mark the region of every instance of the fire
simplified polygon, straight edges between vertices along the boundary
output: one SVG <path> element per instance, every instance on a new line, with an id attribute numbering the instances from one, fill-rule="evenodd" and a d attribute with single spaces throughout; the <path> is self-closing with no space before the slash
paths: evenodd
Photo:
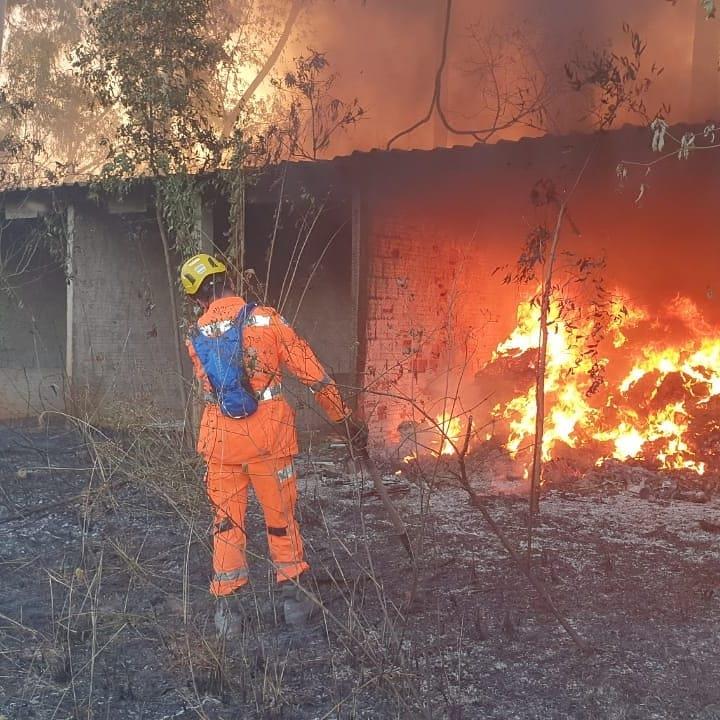
<path id="1" fill-rule="evenodd" d="M 647 313 L 641 308 L 632 306 L 618 297 L 611 300 L 611 321 L 608 328 L 612 341 L 613 347 L 618 348 L 623 347 L 627 341 L 627 337 L 623 330 L 637 326 L 642 321 L 647 319 Z"/>
<path id="2" fill-rule="evenodd" d="M 596 465 L 608 457 L 648 462 L 665 469 L 685 469 L 704 474 L 708 459 L 699 457 L 693 433 L 693 421 L 720 391 L 720 330 L 706 322 L 696 305 L 689 298 L 677 297 L 670 303 L 662 317 L 651 317 L 647 309 L 633 306 L 625 300 L 613 300 L 610 321 L 598 363 L 609 370 L 616 369 L 614 377 L 608 376 L 596 396 L 590 397 L 592 361 L 586 347 L 592 324 L 567 320 L 559 302 L 553 300 L 550 307 L 546 379 L 546 413 L 541 457 L 547 462 L 572 448 L 595 455 Z M 504 426 L 506 448 L 513 458 L 532 447 L 534 440 L 536 407 L 535 382 L 527 379 L 527 389 L 496 405 L 491 415 Z M 517 324 L 506 340 L 497 346 L 491 361 L 526 356 L 531 370 L 536 366 L 539 343 L 539 305 L 527 300 L 518 307 Z M 633 342 L 633 333 L 641 326 L 650 327 L 654 338 L 663 337 L 671 323 L 680 324 L 687 340 L 654 344 Z"/>
<path id="3" fill-rule="evenodd" d="M 601 341 L 593 333 L 598 315 L 574 317 L 559 300 L 550 301 L 545 384 L 545 413 L 541 455 L 544 462 L 562 458 L 586 465 L 601 465 L 609 458 L 640 463 L 659 469 L 691 471 L 700 475 L 720 470 L 720 419 L 720 327 L 710 326 L 690 299 L 677 297 L 659 314 L 632 304 L 620 294 L 608 306 L 611 312 Z M 481 432 L 486 441 L 503 445 L 508 454 L 521 465 L 527 478 L 535 436 L 536 414 L 536 372 L 540 334 L 540 307 L 529 299 L 518 305 L 516 326 L 496 348 L 487 366 L 478 373 L 480 384 L 490 381 L 497 400 L 488 418 L 493 432 Z M 436 416 L 431 439 L 424 448 L 433 456 L 452 456 L 461 450 L 467 425 L 463 412 L 443 412 Z M 402 459 L 405 464 L 418 460 L 413 452 Z M 598 369 L 605 371 L 598 380 Z"/>
<path id="4" fill-rule="evenodd" d="M 441 434 L 442 441 L 439 455 L 452 455 L 456 453 L 456 449 L 461 438 L 462 432 L 462 420 L 458 417 L 453 417 L 450 413 L 444 412 L 439 415 L 436 419 L 437 426 Z"/>
<path id="5" fill-rule="evenodd" d="M 692 452 L 685 438 L 689 425 L 689 418 L 683 401 L 669 404 L 657 412 L 650 414 L 645 422 L 634 412 L 633 425 L 625 420 L 619 426 L 608 431 L 595 433 L 594 438 L 603 441 L 612 440 L 615 446 L 613 457 L 622 460 L 643 457 L 643 449 L 646 444 L 655 442 L 660 444 L 655 456 L 661 467 L 672 469 L 691 469 L 702 475 L 705 470 L 705 464 L 694 460 L 692 456 Z M 637 428 L 644 425 L 643 431 Z"/>
<path id="6" fill-rule="evenodd" d="M 596 433 L 595 438 L 599 440 L 613 440 L 615 445 L 615 450 L 612 457 L 622 460 L 630 459 L 639 457 L 647 439 L 634 427 L 623 421 L 613 432 L 603 433 Z"/>
<path id="7" fill-rule="evenodd" d="M 543 439 L 543 460 L 549 460 L 556 444 L 561 441 L 574 448 L 577 440 L 573 435 L 576 426 L 590 423 L 596 411 L 587 403 L 584 391 L 575 380 L 568 378 L 568 372 L 574 369 L 587 373 L 591 367 L 589 361 L 579 356 L 573 346 L 571 333 L 561 317 L 561 310 L 558 302 L 552 302 L 549 315 L 550 329 L 548 336 L 546 370 L 546 392 L 555 396 L 546 421 Z M 507 448 L 513 456 L 533 441 L 535 429 L 536 411 L 536 389 L 533 383 L 525 393 L 511 400 L 504 409 L 496 408 L 500 415 L 509 422 L 510 432 L 507 443 Z M 506 355 L 517 357 L 530 350 L 536 350 L 539 346 L 539 328 L 540 308 L 538 304 L 526 300 L 518 308 L 518 325 L 509 338 L 496 349 L 494 359 Z"/>
<path id="8" fill-rule="evenodd" d="M 656 373 L 655 388 L 659 388 L 670 373 L 681 373 L 691 394 L 695 396 L 700 393 L 699 403 L 707 403 L 712 396 L 720 395 L 720 341 L 704 337 L 698 346 L 696 342 L 690 342 L 681 347 L 673 347 L 660 350 L 653 348 L 643 348 L 643 359 L 637 362 L 620 386 L 621 392 L 626 393 L 643 378 L 650 373 Z"/>

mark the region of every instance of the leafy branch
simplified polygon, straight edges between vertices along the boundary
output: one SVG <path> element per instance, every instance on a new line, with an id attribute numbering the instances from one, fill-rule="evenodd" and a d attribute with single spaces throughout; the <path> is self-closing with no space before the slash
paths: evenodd
<path id="1" fill-rule="evenodd" d="M 258 139 L 256 152 L 266 163 L 286 158 L 295 158 L 314 160 L 328 150 L 335 135 L 352 127 L 364 118 L 365 111 L 356 98 L 348 102 L 335 96 L 334 88 L 338 75 L 329 72 L 330 64 L 324 53 L 309 48 L 309 54 L 296 57 L 293 69 L 285 73 L 281 78 L 273 80 L 273 86 L 290 100 L 282 122 L 272 124 Z"/>
<path id="2" fill-rule="evenodd" d="M 648 123 L 652 120 L 644 100 L 652 84 L 663 74 L 663 68 L 653 63 L 647 73 L 643 73 L 643 61 L 647 46 L 638 33 L 625 22 L 623 32 L 630 42 L 630 50 L 627 54 L 609 48 L 593 49 L 586 53 L 579 53 L 569 62 L 565 64 L 565 72 L 570 88 L 577 92 L 590 88 L 598 93 L 599 98 L 590 112 L 596 127 L 601 130 L 607 129 L 613 125 L 621 114 L 626 113 L 638 116 Z"/>

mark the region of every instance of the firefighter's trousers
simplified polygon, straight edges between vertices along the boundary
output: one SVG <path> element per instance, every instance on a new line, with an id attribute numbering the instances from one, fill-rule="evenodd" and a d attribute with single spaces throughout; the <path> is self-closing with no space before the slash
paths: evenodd
<path id="1" fill-rule="evenodd" d="M 252 485 L 264 514 L 270 555 L 278 583 L 296 577 L 309 568 L 303 559 L 303 544 L 294 515 L 297 496 L 297 484 L 292 459 L 288 458 L 258 461 L 240 465 L 230 465 L 211 460 L 208 465 L 206 478 L 208 494 L 215 512 L 213 552 L 213 577 L 209 590 L 216 596 L 228 595 L 248 582 L 248 568 L 246 554 L 245 518 L 248 499 L 248 485 Z"/>

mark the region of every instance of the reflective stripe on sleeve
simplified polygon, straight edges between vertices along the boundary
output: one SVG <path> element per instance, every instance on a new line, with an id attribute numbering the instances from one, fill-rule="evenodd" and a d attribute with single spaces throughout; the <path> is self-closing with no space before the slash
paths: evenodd
<path id="1" fill-rule="evenodd" d="M 234 321 L 232 320 L 222 320 L 198 327 L 200 332 L 207 337 L 217 337 L 227 332 L 232 328 Z"/>
<path id="2" fill-rule="evenodd" d="M 265 327 L 269 327 L 272 321 L 271 317 L 267 315 L 258 314 L 254 314 L 246 320 L 246 325 L 250 326 Z"/>
<path id="3" fill-rule="evenodd" d="M 273 386 L 268 388 L 263 391 L 257 392 L 256 395 L 257 400 L 261 402 L 273 399 L 281 395 L 282 391 L 282 384 L 277 384 Z"/>
<path id="4" fill-rule="evenodd" d="M 316 382 L 309 386 L 312 393 L 315 394 L 323 390 L 327 386 L 332 384 L 332 379 L 326 374 L 320 381 Z"/>

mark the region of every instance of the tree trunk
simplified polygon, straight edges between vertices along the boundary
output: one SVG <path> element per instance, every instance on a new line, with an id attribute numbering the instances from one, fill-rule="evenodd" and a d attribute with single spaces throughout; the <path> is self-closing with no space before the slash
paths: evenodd
<path id="1" fill-rule="evenodd" d="M 548 330 L 547 325 L 552 287 L 553 271 L 561 229 L 567 206 L 564 202 L 559 209 L 551 245 L 544 270 L 543 277 L 540 317 L 540 339 L 536 372 L 536 416 L 530 494 L 527 549 L 528 555 L 528 569 L 531 563 L 533 529 L 535 516 L 539 511 L 539 496 L 543 462 L 543 447 L 545 412 L 545 382 L 547 355 Z"/>
<path id="2" fill-rule="evenodd" d="M 4 40 L 5 34 L 5 30 L 7 7 L 7 0 L 0 0 L 0 67 L 2 67 L 3 47 Z"/>
<path id="3" fill-rule="evenodd" d="M 539 511 L 539 495 L 543 461 L 542 457 L 545 413 L 545 376 L 546 372 L 548 331 L 547 324 L 552 287 L 554 266 L 563 223 L 567 215 L 568 204 L 584 175 L 594 151 L 594 147 L 588 155 L 572 187 L 563 201 L 558 203 L 558 213 L 550 247 L 546 257 L 543 275 L 540 320 L 540 337 L 536 375 L 536 416 L 528 523 L 527 548 L 527 562 L 528 572 L 531 568 L 533 529 L 535 516 Z M 575 231 L 579 236 L 579 231 L 575 227 Z"/>
<path id="4" fill-rule="evenodd" d="M 162 242 L 167 279 L 174 339 L 176 369 L 178 380 L 178 390 L 183 410 L 183 438 L 188 445 L 192 447 L 192 433 L 187 432 L 188 392 L 183 378 L 182 351 L 183 347 L 181 341 L 179 330 L 180 321 L 175 291 L 175 278 L 170 253 L 170 246 L 162 215 L 159 199 L 156 197 L 155 207 L 156 219 Z"/>
<path id="5" fill-rule="evenodd" d="M 223 135 L 226 137 L 231 135 L 235 125 L 243 109 L 263 81 L 274 67 L 287 43 L 294 25 L 302 9 L 304 0 L 292 0 L 292 4 L 282 32 L 273 50 L 256 76 L 245 91 L 235 107 L 225 116 L 223 124 Z"/>
<path id="6" fill-rule="evenodd" d="M 242 169 L 238 168 L 234 171 L 236 175 L 232 182 L 230 207 L 231 211 L 231 225 L 230 242 L 228 250 L 228 255 L 231 262 L 235 264 L 235 288 L 238 294 L 244 297 L 245 245 L 245 177 Z"/>
<path id="7" fill-rule="evenodd" d="M 447 126 L 443 121 L 437 110 L 433 116 L 431 141 L 434 148 L 447 147 L 449 143 L 449 131 Z M 446 25 L 446 8 L 442 6 L 442 3 L 438 3 L 437 12 L 436 25 L 440 32 L 439 39 L 439 57 L 444 52 L 443 48 L 446 42 L 446 32 L 450 29 Z M 449 75 L 446 73 L 442 81 L 437 99 L 437 103 L 444 108 L 448 108 L 449 89 Z"/>

